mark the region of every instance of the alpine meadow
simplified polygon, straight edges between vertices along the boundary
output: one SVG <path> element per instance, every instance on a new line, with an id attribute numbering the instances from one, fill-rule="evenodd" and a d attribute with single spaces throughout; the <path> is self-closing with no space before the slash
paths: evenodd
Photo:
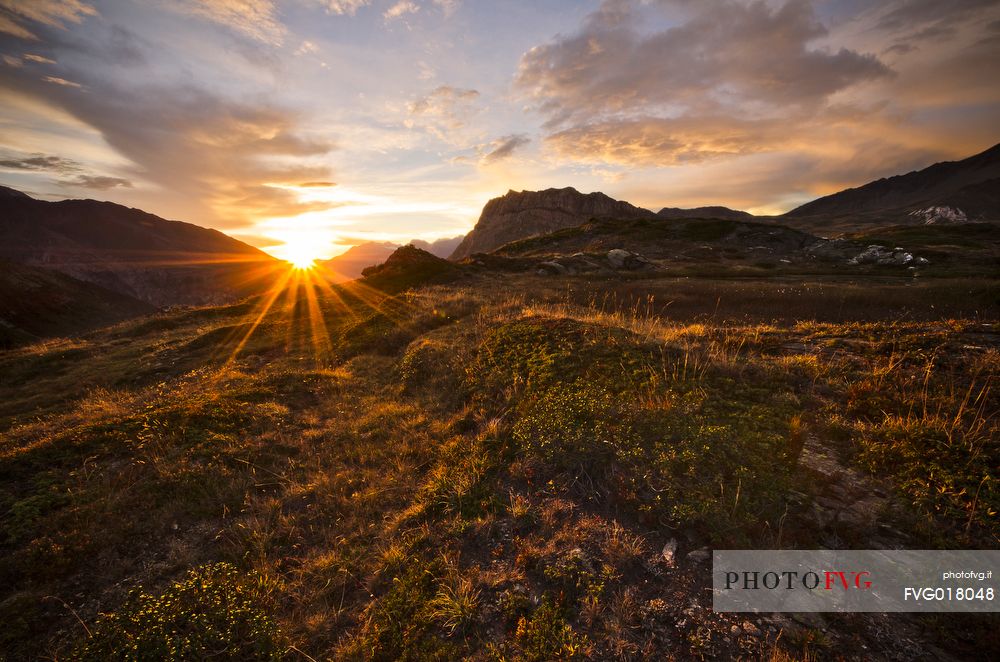
<path id="1" fill-rule="evenodd" d="M 475 0 L 0 0 L 0 660 L 455 660 L 545 662 L 556 660 L 994 660 L 1000 647 L 1000 91 L 1000 5 L 993 1 L 853 0 L 603 0 L 488 3 Z M 808 610 L 753 606 L 786 569 L 816 574 Z M 892 560 L 896 569 L 814 561 L 864 551 Z M 766 560 L 726 575 L 731 553 L 754 550 Z M 894 596 L 896 572 L 908 591 Z"/>

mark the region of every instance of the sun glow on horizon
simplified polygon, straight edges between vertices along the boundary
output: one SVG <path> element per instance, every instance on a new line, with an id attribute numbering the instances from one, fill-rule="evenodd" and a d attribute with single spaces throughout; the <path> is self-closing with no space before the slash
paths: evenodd
<path id="1" fill-rule="evenodd" d="M 292 264 L 297 269 L 309 269 L 316 266 L 316 261 L 324 258 L 323 249 L 324 242 L 310 241 L 306 238 L 297 238 L 275 247 L 269 251 Z"/>

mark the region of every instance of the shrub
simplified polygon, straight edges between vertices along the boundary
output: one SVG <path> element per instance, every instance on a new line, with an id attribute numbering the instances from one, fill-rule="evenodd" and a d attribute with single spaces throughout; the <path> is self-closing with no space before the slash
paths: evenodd
<path id="1" fill-rule="evenodd" d="M 266 579 L 255 573 L 244 575 L 228 563 L 219 563 L 195 568 L 157 597 L 137 589 L 117 612 L 101 615 L 91 637 L 78 648 L 75 655 L 78 659 L 101 661 L 119 659 L 142 660 L 167 659 L 267 660 L 280 658 L 285 650 L 282 634 L 269 612 L 271 589 Z"/>
<path id="2" fill-rule="evenodd" d="M 587 638 L 575 632 L 565 618 L 561 609 L 550 597 L 546 596 L 539 607 L 530 617 L 520 617 L 513 640 L 518 654 L 515 658 L 527 662 L 546 662 L 552 660 L 571 660 L 583 657 L 588 643 Z"/>
<path id="3" fill-rule="evenodd" d="M 520 448 L 558 469 L 591 468 L 605 467 L 609 462 L 631 445 L 631 431 L 627 422 L 622 421 L 613 395 L 602 387 L 588 382 L 579 381 L 568 384 L 557 384 L 524 402 L 520 415 L 513 427 L 513 438 Z"/>

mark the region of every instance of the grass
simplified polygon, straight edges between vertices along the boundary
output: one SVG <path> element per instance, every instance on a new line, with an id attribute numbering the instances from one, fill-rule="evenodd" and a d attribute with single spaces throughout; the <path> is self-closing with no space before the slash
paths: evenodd
<path id="1" fill-rule="evenodd" d="M 815 526 L 812 503 L 829 485 L 803 466 L 804 446 L 821 442 L 847 467 L 885 483 L 885 517 L 849 540 L 861 547 L 879 539 L 882 523 L 902 531 L 915 547 L 998 546 L 998 342 L 992 318 L 958 313 L 989 296 L 987 284 L 943 280 L 930 286 L 829 280 L 798 282 L 544 280 L 530 276 L 478 277 L 391 294 L 359 284 L 318 292 L 314 303 L 286 292 L 266 311 L 261 300 L 225 308 L 179 311 L 119 325 L 72 341 L 54 341 L 0 353 L 0 580 L 0 659 L 102 657 L 125 649 L 146 660 L 221 655 L 244 659 L 610 659 L 760 656 L 794 660 L 826 650 L 807 630 L 755 621 L 759 634 L 732 634 L 744 619 L 705 610 L 705 568 L 685 559 L 690 550 L 728 546 L 807 547 L 844 542 L 847 531 Z M 913 629 L 915 616 L 840 623 L 847 635 L 829 644 L 850 654 L 884 656 Z M 922 631 L 927 641 L 969 655 L 995 640 L 995 621 L 967 622 L 944 618 Z M 677 567 L 667 567 L 659 552 L 670 539 L 679 543 Z M 921 311 L 899 321 L 899 305 Z"/>

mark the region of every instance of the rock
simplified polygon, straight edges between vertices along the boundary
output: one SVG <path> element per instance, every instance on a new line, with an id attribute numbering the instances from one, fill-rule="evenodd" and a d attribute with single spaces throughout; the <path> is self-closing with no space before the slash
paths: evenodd
<path id="1" fill-rule="evenodd" d="M 593 218 L 612 218 L 626 220 L 656 217 L 652 211 L 636 207 L 626 202 L 615 200 L 602 193 L 583 194 L 570 187 L 560 189 L 549 189 L 542 191 L 509 191 L 506 195 L 490 200 L 484 207 L 475 227 L 456 248 L 450 259 L 459 260 L 478 252 L 489 252 L 505 244 L 532 236 L 543 235 L 562 229 L 581 225 Z"/>
<path id="2" fill-rule="evenodd" d="M 746 634 L 752 636 L 759 636 L 760 631 L 751 621 L 745 620 L 742 624 L 742 631 Z"/>
<path id="3" fill-rule="evenodd" d="M 689 552 L 686 556 L 687 560 L 693 563 L 701 563 L 711 559 L 712 553 L 710 549 L 706 547 Z"/>
<path id="4" fill-rule="evenodd" d="M 869 245 L 866 249 L 856 256 L 847 261 L 851 265 L 868 264 L 905 266 L 916 260 L 913 254 L 900 247 L 890 249 L 877 245 Z"/>
<path id="5" fill-rule="evenodd" d="M 931 206 L 924 209 L 920 209 L 910 212 L 910 216 L 914 217 L 926 224 L 957 223 L 967 222 L 969 217 L 960 209 L 954 207 L 944 206 Z"/>
<path id="6" fill-rule="evenodd" d="M 611 267 L 617 270 L 632 270 L 641 269 L 652 265 L 647 259 L 639 255 L 623 249 L 613 249 L 608 252 L 606 257 Z"/>
<path id="7" fill-rule="evenodd" d="M 539 264 L 537 272 L 540 275 L 562 275 L 567 273 L 567 267 L 555 261 L 548 261 Z"/>
<path id="8" fill-rule="evenodd" d="M 676 539 L 672 539 L 668 540 L 661 553 L 663 561 L 668 567 L 673 567 L 676 563 L 676 557 L 675 559 L 678 544 Z"/>
<path id="9" fill-rule="evenodd" d="M 631 255 L 629 252 L 622 249 L 612 249 L 607 254 L 607 258 L 612 267 L 616 269 L 620 269 L 624 268 L 626 262 Z"/>

